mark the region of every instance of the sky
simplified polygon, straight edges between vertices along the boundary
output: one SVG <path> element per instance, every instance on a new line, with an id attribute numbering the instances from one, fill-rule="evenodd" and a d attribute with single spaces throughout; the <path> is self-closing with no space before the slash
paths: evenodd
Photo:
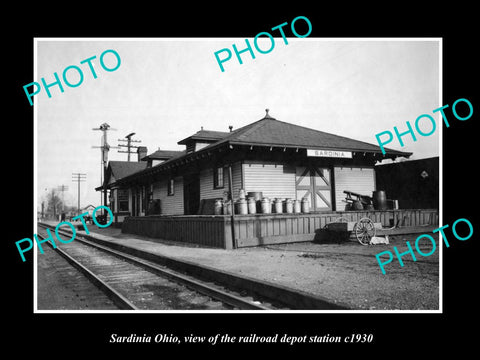
<path id="1" fill-rule="evenodd" d="M 142 140 L 134 145 L 146 146 L 149 154 L 160 148 L 166 150 L 184 150 L 177 142 L 195 133 L 202 127 L 209 130 L 228 131 L 228 125 L 238 128 L 263 118 L 268 107 L 270 116 L 283 121 L 376 144 L 375 134 L 398 127 L 399 131 L 406 130 L 406 120 L 414 125 L 415 119 L 422 114 L 430 114 L 437 122 L 437 131 L 428 137 L 417 136 L 417 141 L 404 137 L 405 147 L 394 141 L 386 147 L 414 153 L 410 159 L 421 159 L 439 155 L 442 122 L 439 113 L 433 114 L 433 110 L 441 106 L 441 83 L 440 42 L 436 39 L 352 39 L 288 38 L 288 46 L 281 37 L 276 39 L 273 51 L 262 55 L 253 47 L 255 59 L 247 52 L 241 54 L 243 64 L 239 63 L 233 52 L 232 43 L 240 50 L 246 47 L 244 38 L 216 38 L 194 39 L 177 38 L 141 39 L 58 39 L 36 38 L 34 81 L 40 82 L 43 77 L 47 84 L 54 82 L 54 71 L 61 78 L 64 69 L 73 64 L 83 71 L 83 81 L 78 87 L 68 87 L 62 81 L 64 93 L 56 86 L 50 87 L 51 99 L 43 89 L 34 98 L 36 142 L 36 173 L 37 209 L 50 190 L 61 185 L 69 186 L 64 196 L 67 205 L 77 206 L 77 183 L 72 182 L 72 173 L 87 173 L 86 182 L 81 183 L 81 206 L 100 205 L 101 194 L 93 189 L 101 184 L 101 152 L 91 146 L 100 146 L 102 132 L 91 130 L 106 122 L 115 130 L 108 131 L 108 144 L 116 147 L 127 134 L 135 132 L 133 139 Z M 109 72 L 102 68 L 99 59 L 104 50 L 114 49 L 122 60 L 117 70 Z M 225 71 L 221 71 L 213 53 L 227 47 L 233 54 L 231 59 L 223 64 Z M 127 154 L 110 149 L 109 160 L 127 160 Z M 105 66 L 112 68 L 117 64 L 112 53 L 105 53 Z M 80 61 L 96 56 L 91 62 L 98 76 L 94 79 L 88 65 Z M 68 70 L 67 77 L 72 84 L 80 80 L 75 70 Z M 258 42 L 260 49 L 269 49 L 270 43 L 267 37 Z M 135 153 L 130 160 L 137 161 Z M 425 123 L 424 132 L 430 129 Z"/>

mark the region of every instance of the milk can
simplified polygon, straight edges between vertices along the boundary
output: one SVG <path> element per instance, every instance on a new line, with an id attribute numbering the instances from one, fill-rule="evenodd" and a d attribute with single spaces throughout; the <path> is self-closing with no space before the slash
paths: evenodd
<path id="1" fill-rule="evenodd" d="M 282 199 L 278 198 L 276 198 L 274 202 L 275 208 L 275 213 L 282 213 L 283 211 L 283 206 Z"/>
<path id="2" fill-rule="evenodd" d="M 253 198 L 256 202 L 256 213 L 262 213 L 262 211 L 261 202 L 263 197 L 263 193 L 261 192 L 247 192 L 248 198 Z"/>
<path id="3" fill-rule="evenodd" d="M 226 215 L 231 215 L 232 213 L 232 205 L 231 201 L 225 201 L 223 205 L 223 214 Z"/>
<path id="4" fill-rule="evenodd" d="M 295 199 L 294 201 L 293 199 L 293 207 L 294 213 L 301 213 L 301 204 L 299 200 Z"/>
<path id="5" fill-rule="evenodd" d="M 269 198 L 264 197 L 261 201 L 261 209 L 263 214 L 270 214 L 271 212 L 271 206 Z"/>
<path id="6" fill-rule="evenodd" d="M 237 211 L 236 213 L 243 215 L 247 214 L 248 213 L 247 202 L 245 199 L 246 198 L 240 198 L 237 202 Z"/>
<path id="7" fill-rule="evenodd" d="M 245 191 L 244 189 L 240 189 L 239 192 L 239 199 L 245 199 Z"/>
<path id="8" fill-rule="evenodd" d="M 247 202 L 248 208 L 248 213 L 251 214 L 256 214 L 256 201 L 254 197 L 249 197 Z"/>
<path id="9" fill-rule="evenodd" d="M 285 212 L 291 214 L 289 213 L 293 213 L 293 200 L 288 198 L 288 199 L 285 200 Z"/>
<path id="10" fill-rule="evenodd" d="M 306 198 L 302 198 L 301 205 L 301 209 L 303 213 L 309 213 L 310 209 L 309 199 L 305 197 Z"/>
<path id="11" fill-rule="evenodd" d="M 223 206 L 223 200 L 221 199 L 217 199 L 215 200 L 214 209 L 214 214 L 216 215 L 220 215 L 222 214 Z"/>

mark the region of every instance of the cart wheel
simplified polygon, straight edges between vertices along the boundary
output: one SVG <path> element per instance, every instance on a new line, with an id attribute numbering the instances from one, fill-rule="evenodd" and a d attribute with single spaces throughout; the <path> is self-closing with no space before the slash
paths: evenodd
<path id="1" fill-rule="evenodd" d="M 363 245 L 369 245 L 372 237 L 375 236 L 376 232 L 374 225 L 374 224 L 371 219 L 367 218 L 362 218 L 355 224 L 354 229 L 357 240 Z"/>

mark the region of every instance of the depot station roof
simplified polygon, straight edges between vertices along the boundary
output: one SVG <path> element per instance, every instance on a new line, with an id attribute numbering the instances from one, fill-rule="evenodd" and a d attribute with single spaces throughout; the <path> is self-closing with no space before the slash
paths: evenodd
<path id="1" fill-rule="evenodd" d="M 147 156 L 146 158 L 159 158 L 166 160 L 157 165 L 132 173 L 117 180 L 118 183 L 127 182 L 137 176 L 146 176 L 203 159 L 222 149 L 232 150 L 239 147 L 247 147 L 251 150 L 255 148 L 280 148 L 284 151 L 289 148 L 298 151 L 309 149 L 340 151 L 345 151 L 372 155 L 377 161 L 389 158 L 394 159 L 398 157 L 409 157 L 412 153 L 385 148 L 385 154 L 383 154 L 379 146 L 365 142 L 277 120 L 269 115 L 267 110 L 265 117 L 248 125 L 229 132 L 201 130 L 177 143 L 186 146 L 190 142 L 198 141 L 209 144 L 196 151 L 159 151 Z"/>

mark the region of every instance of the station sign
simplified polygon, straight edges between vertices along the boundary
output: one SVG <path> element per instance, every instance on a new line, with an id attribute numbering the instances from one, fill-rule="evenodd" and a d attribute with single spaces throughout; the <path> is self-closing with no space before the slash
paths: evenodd
<path id="1" fill-rule="evenodd" d="M 348 151 L 325 150 L 324 150 L 307 149 L 307 156 L 312 157 L 321 157 L 340 158 L 352 158 L 352 152 Z"/>

